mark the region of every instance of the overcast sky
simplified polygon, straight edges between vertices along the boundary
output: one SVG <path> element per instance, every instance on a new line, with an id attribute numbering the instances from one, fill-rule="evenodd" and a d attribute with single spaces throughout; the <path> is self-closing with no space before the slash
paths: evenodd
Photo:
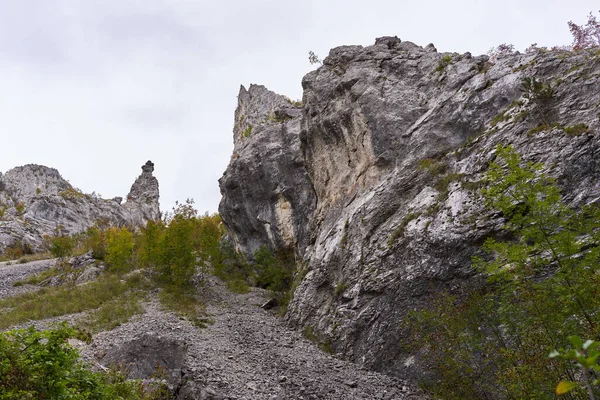
<path id="1" fill-rule="evenodd" d="M 333 46 L 348 44 L 371 45 L 377 36 L 396 36 L 423 46 L 433 42 L 438 50 L 484 54 L 490 47 L 506 42 L 521 50 L 534 42 L 546 46 L 570 44 L 571 39 L 566 22 L 570 20 L 583 25 L 589 12 L 600 8 L 596 0 L 497 1 L 455 0 L 286 1 L 120 0 L 0 0 L 0 172 L 31 162 L 54 167 L 75 186 L 87 193 L 94 191 L 107 198 L 126 195 L 145 162 L 152 159 L 160 185 L 162 210 L 169 210 L 175 201 L 193 197 L 200 212 L 216 212 L 220 198 L 217 181 L 227 166 L 233 148 L 232 129 L 238 86 L 256 83 L 297 100 L 302 97 L 301 77 L 313 68 L 308 61 L 309 49 L 323 58 Z"/>

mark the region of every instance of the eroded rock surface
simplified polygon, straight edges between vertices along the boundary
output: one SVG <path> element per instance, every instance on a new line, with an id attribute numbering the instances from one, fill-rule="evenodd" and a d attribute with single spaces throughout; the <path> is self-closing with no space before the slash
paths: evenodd
<path id="1" fill-rule="evenodd" d="M 272 248 L 295 248 L 301 254 L 308 245 L 311 231 L 308 221 L 314 210 L 316 198 L 304 164 L 299 138 L 301 117 L 301 108 L 289 100 L 268 90 L 264 86 L 252 85 L 247 91 L 242 85 L 238 98 L 238 106 L 235 113 L 234 140 L 234 152 L 229 167 L 219 182 L 221 191 L 224 195 L 219 207 L 219 211 L 230 231 L 237 248 L 251 255 L 262 245 Z"/>
<path id="2" fill-rule="evenodd" d="M 34 250 L 39 249 L 42 245 L 44 235 L 51 235 L 58 226 L 62 226 L 65 233 L 72 234 L 83 231 L 101 220 L 117 226 L 128 225 L 134 227 L 144 226 L 148 220 L 160 219 L 159 198 L 159 187 L 157 179 L 152 175 L 154 164 L 149 161 L 142 166 L 142 173 L 132 186 L 126 202 L 122 205 L 116 200 L 103 199 L 97 196 L 82 193 L 61 177 L 57 170 L 43 166 L 31 164 L 15 168 L 0 176 L 0 252 L 16 241 L 20 241 Z"/>
<path id="3" fill-rule="evenodd" d="M 333 49 L 320 68 L 304 76 L 302 115 L 299 119 L 300 157 L 293 147 L 286 157 L 298 157 L 298 176 L 304 168 L 316 198 L 315 207 L 293 220 L 290 230 L 307 232 L 308 246 L 300 247 L 308 272 L 295 292 L 286 319 L 301 329 L 310 328 L 323 343 L 328 343 L 335 353 L 368 368 L 407 377 L 419 375 L 419 359 L 400 346 L 406 335 L 402 324 L 409 310 L 427 306 L 434 295 L 444 289 L 459 294 L 474 281 L 471 259 L 488 236 L 500 234 L 502 221 L 485 210 L 476 191 L 498 144 L 512 144 L 525 160 L 543 162 L 562 188 L 566 200 L 577 206 L 600 199 L 600 56 L 594 51 L 513 53 L 490 60 L 487 56 L 438 52 L 432 44 L 424 48 L 392 37 L 379 38 L 373 46 L 344 46 Z M 244 196 L 222 184 L 224 219 L 236 241 L 243 242 L 246 232 L 236 227 L 260 225 L 259 213 L 230 213 L 236 207 L 248 210 L 274 208 L 278 194 L 268 190 L 286 175 L 261 175 L 260 195 Z M 252 178 L 254 172 L 273 162 L 268 153 L 246 147 L 246 153 L 232 161 L 239 183 Z M 551 87 L 553 94 L 546 102 L 525 94 L 521 79 L 532 77 Z M 276 135 L 264 130 L 260 149 L 277 142 Z M 256 230 L 253 235 L 255 242 L 266 242 L 273 232 Z"/>

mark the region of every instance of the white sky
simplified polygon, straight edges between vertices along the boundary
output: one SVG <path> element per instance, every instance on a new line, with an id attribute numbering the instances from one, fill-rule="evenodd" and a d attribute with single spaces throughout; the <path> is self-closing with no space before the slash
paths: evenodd
<path id="1" fill-rule="evenodd" d="M 294 99 L 302 98 L 301 77 L 313 68 L 308 61 L 309 49 L 324 58 L 332 47 L 347 44 L 372 45 L 376 37 L 394 35 L 422 46 L 432 42 L 439 51 L 485 53 L 490 47 L 506 42 L 522 50 L 535 41 L 541 46 L 563 45 L 572 42 L 566 22 L 586 23 L 588 13 L 600 8 L 596 0 L 507 0 L 494 2 L 470 0 L 437 1 L 369 0 L 300 1 L 104 0 L 0 0 L 0 172 L 31 162 L 57 168 L 65 178 L 85 192 L 95 191 L 105 197 L 125 196 L 147 159 L 153 160 L 160 185 L 162 210 L 169 210 L 175 201 L 194 197 L 198 210 L 216 212 L 220 196 L 217 181 L 225 169 L 232 151 L 233 114 L 240 84 L 258 83 Z"/>

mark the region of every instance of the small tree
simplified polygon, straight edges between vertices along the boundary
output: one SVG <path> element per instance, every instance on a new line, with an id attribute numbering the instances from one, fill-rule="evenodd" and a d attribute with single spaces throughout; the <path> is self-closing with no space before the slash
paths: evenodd
<path id="1" fill-rule="evenodd" d="M 53 236 L 49 237 L 50 244 L 49 245 L 49 251 L 54 257 L 58 258 L 59 262 L 62 266 L 65 266 L 67 258 L 72 254 L 74 247 L 74 242 L 73 238 L 68 235 L 63 225 L 58 225 L 54 230 Z"/>
<path id="2" fill-rule="evenodd" d="M 128 229 L 123 227 L 124 228 L 110 228 L 107 232 L 107 243 L 105 260 L 110 270 L 118 272 L 124 272 L 130 269 L 132 265 L 133 249 L 133 234 Z"/>
<path id="3" fill-rule="evenodd" d="M 573 38 L 573 49 L 578 50 L 600 46 L 600 23 L 590 11 L 586 25 L 578 25 L 569 20 L 568 25 Z"/>
<path id="4" fill-rule="evenodd" d="M 311 65 L 316 64 L 321 64 L 322 62 L 319 58 L 313 51 L 309 51 L 309 61 Z"/>

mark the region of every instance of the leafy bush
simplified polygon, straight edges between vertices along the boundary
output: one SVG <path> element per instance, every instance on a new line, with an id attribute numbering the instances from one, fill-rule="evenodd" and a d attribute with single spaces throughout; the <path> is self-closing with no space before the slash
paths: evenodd
<path id="1" fill-rule="evenodd" d="M 557 358 L 547 361 L 547 355 L 570 335 L 596 338 L 600 333 L 600 247 L 600 208 L 593 204 L 576 210 L 564 204 L 554 180 L 542 173 L 542 165 L 529 163 L 524 164 L 512 148 L 497 147 L 497 161 L 491 164 L 486 174 L 487 188 L 482 191 L 488 208 L 499 212 L 504 218 L 508 241 L 500 241 L 490 238 L 485 243 L 486 256 L 474 259 L 474 264 L 487 278 L 488 284 L 474 288 L 463 298 L 441 294 L 430 309 L 414 313 L 411 318 L 416 347 L 427 359 L 436 378 L 424 384 L 437 395 L 447 399 L 472 398 L 552 399 L 557 382 L 563 379 L 574 381 L 579 374 L 577 368 L 567 360 Z M 585 398 L 585 394 L 572 392 L 572 398 Z"/>
<path id="2" fill-rule="evenodd" d="M 265 288 L 270 291 L 277 300 L 280 306 L 285 308 L 290 299 L 289 291 L 292 286 L 294 274 L 296 270 L 295 256 L 292 249 L 281 250 L 275 253 L 263 245 L 254 254 L 254 261 L 253 265 L 256 275 L 256 282 L 257 286 Z"/>
<path id="3" fill-rule="evenodd" d="M 105 258 L 107 250 L 106 236 L 104 230 L 96 226 L 88 228 L 86 232 L 86 236 L 85 243 L 86 248 L 90 250 L 93 258 L 97 260 L 102 260 Z"/>
<path id="4" fill-rule="evenodd" d="M 592 385 L 596 385 L 600 384 L 600 378 L 597 377 L 600 372 L 600 366 L 598 363 L 600 356 L 600 342 L 592 340 L 583 341 L 580 337 L 573 335 L 567 338 L 571 343 L 572 347 L 567 349 L 562 348 L 552 351 L 549 356 L 551 358 L 559 357 L 563 359 L 575 362 L 580 369 L 581 367 L 580 381 L 563 380 L 559 382 L 555 390 L 556 394 L 561 395 L 575 390 L 586 391 L 590 400 L 595 400 L 596 398 Z"/>
<path id="5" fill-rule="evenodd" d="M 134 245 L 133 240 L 133 234 L 128 229 L 123 227 L 124 228 L 110 228 L 106 233 L 107 239 L 105 260 L 110 270 L 117 272 L 125 272 L 131 269 L 132 265 L 133 249 Z"/>
<path id="6" fill-rule="evenodd" d="M 92 371 L 80 361 L 78 352 L 66 342 L 70 338 L 89 339 L 86 335 L 62 323 L 50 330 L 37 331 L 33 328 L 0 332 L 0 399 L 88 399 L 93 400 L 116 399 L 148 400 L 157 399 L 162 391 L 151 388 L 147 391 L 140 381 L 127 381 L 122 374 L 115 372 L 105 374 Z"/>
<path id="7" fill-rule="evenodd" d="M 164 283 L 179 286 L 185 286 L 190 285 L 195 272 L 196 264 L 196 253 L 194 233 L 195 229 L 197 212 L 193 207 L 193 202 L 189 200 L 185 203 L 176 203 L 173 216 L 168 223 L 166 228 L 161 238 L 158 257 L 159 263 L 156 268 L 160 280 Z"/>
<path id="8" fill-rule="evenodd" d="M 166 226 L 164 222 L 151 220 L 147 223 L 146 227 L 141 230 L 141 234 L 136 237 L 136 259 L 139 266 L 152 270 L 156 270 L 161 261 L 161 244 L 163 240 L 163 234 Z"/>
<path id="9" fill-rule="evenodd" d="M 213 270 L 214 274 L 225 282 L 230 290 L 237 293 L 245 293 L 249 291 L 249 282 L 254 274 L 251 266 L 243 255 L 235 250 L 231 243 L 224 241 L 219 245 L 219 257 L 217 262 L 213 262 Z"/>
<path id="10" fill-rule="evenodd" d="M 68 235 L 64 229 L 65 228 L 61 225 L 54 229 L 54 234 L 49 239 L 50 243 L 49 248 L 50 253 L 55 257 L 63 260 L 71 255 L 75 245 L 73 238 Z"/>

